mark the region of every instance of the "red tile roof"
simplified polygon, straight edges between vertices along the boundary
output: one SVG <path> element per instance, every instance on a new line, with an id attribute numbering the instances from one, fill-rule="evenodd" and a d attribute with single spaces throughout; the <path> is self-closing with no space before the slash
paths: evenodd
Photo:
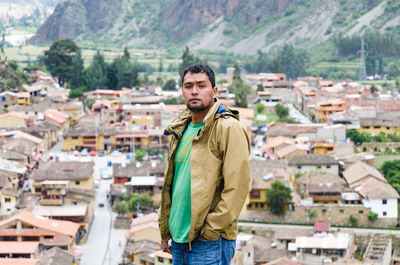
<path id="1" fill-rule="evenodd" d="M 49 219 L 39 216 L 27 211 L 24 211 L 20 213 L 11 217 L 0 222 L 0 227 L 5 225 L 16 220 L 19 220 L 37 227 L 40 228 L 52 231 L 73 237 L 74 237 L 79 229 L 80 225 L 69 221 L 64 221 Z"/>
<path id="2" fill-rule="evenodd" d="M 313 231 L 316 232 L 329 232 L 330 224 L 329 222 L 316 222 L 314 225 Z"/>

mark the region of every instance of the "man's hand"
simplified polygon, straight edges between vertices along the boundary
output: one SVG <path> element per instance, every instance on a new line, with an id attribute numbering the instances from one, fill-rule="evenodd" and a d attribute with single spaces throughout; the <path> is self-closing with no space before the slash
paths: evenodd
<path id="1" fill-rule="evenodd" d="M 172 255 L 171 247 L 168 245 L 168 242 L 162 240 L 161 243 L 162 251 L 165 252 L 166 252 Z"/>

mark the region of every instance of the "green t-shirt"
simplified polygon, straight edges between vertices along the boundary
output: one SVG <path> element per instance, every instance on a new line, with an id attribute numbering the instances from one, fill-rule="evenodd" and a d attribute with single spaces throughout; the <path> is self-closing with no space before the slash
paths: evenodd
<path id="1" fill-rule="evenodd" d="M 190 123 L 186 129 L 181 139 L 174 158 L 174 169 L 175 167 L 174 177 L 172 185 L 172 200 L 171 211 L 169 221 L 169 231 L 174 241 L 180 243 L 184 243 L 188 242 L 188 236 L 190 231 L 191 221 L 191 168 L 190 164 L 192 141 L 198 134 L 199 130 L 203 127 L 204 123 L 194 124 Z"/>

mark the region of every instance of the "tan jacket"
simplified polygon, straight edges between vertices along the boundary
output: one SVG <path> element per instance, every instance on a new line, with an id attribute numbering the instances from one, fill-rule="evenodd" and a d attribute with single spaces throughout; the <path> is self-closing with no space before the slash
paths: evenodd
<path id="1" fill-rule="evenodd" d="M 229 240 L 235 240 L 237 235 L 237 221 L 249 190 L 249 166 L 250 142 L 247 134 L 238 121 L 238 111 L 230 110 L 228 107 L 215 102 L 204 119 L 204 125 L 199 134 L 192 142 L 191 157 L 191 224 L 188 241 L 192 241 L 200 234 L 205 238 L 211 240 L 217 240 L 219 236 Z M 168 226 L 171 206 L 172 182 L 174 174 L 174 156 L 181 136 L 191 118 L 190 111 L 186 109 L 170 123 L 164 134 L 170 135 L 170 147 L 168 157 L 168 164 L 164 176 L 165 182 L 163 188 L 161 205 L 159 213 L 159 226 L 162 240 L 168 241 L 171 237 Z"/>

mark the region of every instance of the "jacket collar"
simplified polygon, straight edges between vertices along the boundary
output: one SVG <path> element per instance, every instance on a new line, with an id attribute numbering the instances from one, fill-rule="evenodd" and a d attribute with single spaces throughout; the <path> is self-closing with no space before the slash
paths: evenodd
<path id="1" fill-rule="evenodd" d="M 203 120 L 204 125 L 201 131 L 202 134 L 206 132 L 210 129 L 212 125 L 214 120 L 224 116 L 231 116 L 239 120 L 239 112 L 235 110 L 230 109 L 228 106 L 220 104 L 217 100 L 214 103 Z M 179 114 L 176 118 L 172 120 L 165 130 L 163 135 L 168 135 L 172 134 L 178 139 L 180 138 L 187 125 L 191 120 L 191 115 L 190 110 L 187 108 Z"/>

